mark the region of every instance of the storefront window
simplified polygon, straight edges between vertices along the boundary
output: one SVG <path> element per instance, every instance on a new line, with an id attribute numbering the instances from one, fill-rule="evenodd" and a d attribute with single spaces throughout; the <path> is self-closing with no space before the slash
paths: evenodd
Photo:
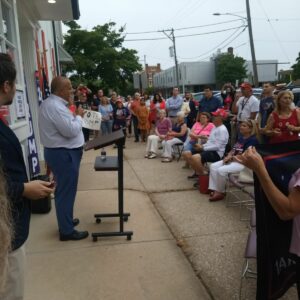
<path id="1" fill-rule="evenodd" d="M 16 15 L 14 7 L 14 4 L 12 0 L 0 0 L 0 52 L 5 52 L 9 54 L 15 63 L 17 71 L 17 75 L 16 82 L 18 92 L 16 94 L 16 99 L 14 99 L 13 104 L 8 109 L 6 108 L 0 112 L 1 115 L 4 116 L 10 125 L 17 123 L 26 119 L 25 108 L 25 100 L 23 89 L 21 71 L 19 56 L 20 47 L 17 47 L 16 24 Z"/>
<path id="2" fill-rule="evenodd" d="M 12 19 L 11 8 L 8 6 L 6 1 L 4 2 L 3 0 L 2 5 L 2 15 L 3 21 L 2 19 L 3 27 L 3 32 L 6 40 L 13 42 L 12 25 Z"/>

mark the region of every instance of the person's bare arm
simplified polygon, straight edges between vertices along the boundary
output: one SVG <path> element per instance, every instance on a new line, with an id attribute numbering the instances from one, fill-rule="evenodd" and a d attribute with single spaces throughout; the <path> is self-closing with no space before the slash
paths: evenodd
<path id="1" fill-rule="evenodd" d="M 237 96 L 232 105 L 232 112 L 233 114 L 237 114 L 238 112 L 238 110 L 237 103 L 239 99 Z"/>
<path id="2" fill-rule="evenodd" d="M 251 112 L 250 115 L 250 119 L 255 120 L 256 116 L 257 116 L 257 112 Z"/>

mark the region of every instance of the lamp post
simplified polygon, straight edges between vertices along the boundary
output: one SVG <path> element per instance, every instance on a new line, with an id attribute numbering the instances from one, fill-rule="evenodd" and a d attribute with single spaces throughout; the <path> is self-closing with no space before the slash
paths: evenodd
<path id="1" fill-rule="evenodd" d="M 259 83 L 258 78 L 257 66 L 255 52 L 253 37 L 250 10 L 249 0 L 246 0 L 247 16 L 248 17 L 245 17 L 238 15 L 230 13 L 214 13 L 213 15 L 217 16 L 226 15 L 238 17 L 241 19 L 245 20 L 247 23 L 249 35 L 250 45 L 251 55 L 252 59 L 253 75 L 253 82 L 255 87 L 257 87 Z"/>

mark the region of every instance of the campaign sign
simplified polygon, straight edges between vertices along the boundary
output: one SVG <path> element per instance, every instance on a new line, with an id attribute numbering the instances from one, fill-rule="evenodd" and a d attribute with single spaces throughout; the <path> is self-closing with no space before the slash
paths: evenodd
<path id="1" fill-rule="evenodd" d="M 292 285 L 297 284 L 298 286 L 300 277 L 299 274 L 300 262 L 299 257 L 294 254 L 290 253 L 291 240 L 293 227 L 293 220 L 281 220 L 270 204 L 263 190 L 257 177 L 255 175 L 255 190 L 257 243 L 257 295 L 256 299 L 264 299 L 268 300 L 280 298 Z M 258 152 L 262 155 L 268 172 L 272 180 L 276 186 L 284 195 L 288 196 L 289 192 L 289 183 L 294 173 L 298 171 L 300 167 L 300 141 L 294 142 L 257 146 Z M 300 237 L 298 242 L 300 245 Z"/>
<path id="2" fill-rule="evenodd" d="M 83 125 L 81 125 L 85 128 L 93 130 L 100 130 L 101 120 L 101 113 L 95 111 L 87 110 L 85 114 L 84 113 L 83 121 Z"/>

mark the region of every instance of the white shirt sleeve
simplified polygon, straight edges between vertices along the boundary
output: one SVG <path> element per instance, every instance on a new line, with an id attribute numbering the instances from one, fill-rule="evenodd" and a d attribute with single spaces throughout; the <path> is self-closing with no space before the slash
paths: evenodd
<path id="1" fill-rule="evenodd" d="M 259 100 L 255 97 L 253 97 L 252 103 L 250 109 L 251 113 L 254 112 L 258 112 L 259 110 Z"/>

